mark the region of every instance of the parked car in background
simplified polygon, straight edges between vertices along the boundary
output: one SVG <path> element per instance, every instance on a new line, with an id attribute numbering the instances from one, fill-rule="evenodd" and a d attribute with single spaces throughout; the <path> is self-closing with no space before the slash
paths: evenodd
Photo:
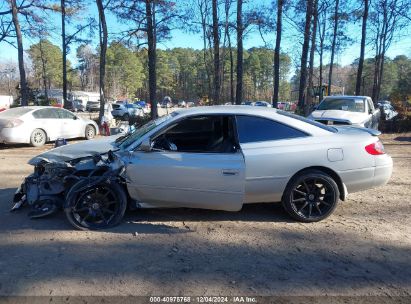
<path id="1" fill-rule="evenodd" d="M 272 107 L 273 106 L 269 103 L 265 101 L 256 101 L 254 104 L 254 106 L 268 107 Z"/>
<path id="2" fill-rule="evenodd" d="M 115 103 L 117 104 L 112 104 L 113 111 L 111 113 L 115 119 L 120 119 L 128 121 L 130 117 L 144 116 L 144 114 L 143 110 L 140 105 L 129 103 L 121 104 Z"/>
<path id="3" fill-rule="evenodd" d="M 374 107 L 374 104 L 371 98 L 366 96 L 329 96 L 324 99 L 307 118 L 329 125 L 354 125 L 374 129 L 378 129 L 381 114 L 380 109 Z"/>
<path id="4" fill-rule="evenodd" d="M 80 99 L 75 99 L 74 101 L 73 99 L 72 106 L 72 110 L 75 112 L 84 112 L 86 110 L 86 106 L 84 101 Z"/>
<path id="5" fill-rule="evenodd" d="M 193 102 L 187 102 L 187 107 L 195 107 L 195 103 Z"/>
<path id="6" fill-rule="evenodd" d="M 146 114 L 150 113 L 151 109 L 151 105 L 148 102 L 144 101 L 135 101 L 134 104 L 136 104 L 140 106 L 143 110 L 144 113 Z"/>
<path id="7" fill-rule="evenodd" d="M 100 109 L 100 101 L 87 101 L 86 108 L 87 111 L 90 112 L 98 112 Z"/>
<path id="8" fill-rule="evenodd" d="M 187 103 L 183 100 L 180 101 L 179 100 L 177 106 L 181 108 L 185 108 L 187 105 Z"/>
<path id="9" fill-rule="evenodd" d="M 379 103 L 378 105 L 381 111 L 384 115 L 385 120 L 390 120 L 397 116 L 398 114 L 398 113 L 391 104 L 385 103 Z"/>
<path id="10" fill-rule="evenodd" d="M 0 112 L 5 110 L 9 109 L 13 102 L 13 96 L 5 95 L 0 95 Z"/>
<path id="11" fill-rule="evenodd" d="M 254 104 L 254 102 L 250 101 L 244 101 L 240 104 L 242 105 L 253 106 Z"/>
<path id="12" fill-rule="evenodd" d="M 82 118 L 77 116 L 68 110 L 54 107 L 33 106 L 19 107 L 7 110 L 0 113 L 0 143 L 28 143 L 34 146 L 42 146 L 48 141 L 53 141 L 61 137 L 66 139 L 82 137 L 88 139 L 93 139 L 98 132 L 98 126 L 94 121 Z"/>

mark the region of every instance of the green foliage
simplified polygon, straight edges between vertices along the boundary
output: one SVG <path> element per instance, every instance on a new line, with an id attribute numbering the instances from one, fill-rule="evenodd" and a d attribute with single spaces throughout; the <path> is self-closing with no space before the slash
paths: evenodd
<path id="1" fill-rule="evenodd" d="M 43 85 L 43 78 L 46 78 L 48 87 L 62 87 L 62 52 L 60 48 L 47 40 L 42 40 L 36 44 L 31 45 L 28 51 L 31 60 L 33 65 L 34 76 L 37 81 Z M 68 68 L 70 71 L 69 62 L 68 64 Z"/>
<path id="2" fill-rule="evenodd" d="M 107 61 L 106 65 L 107 81 L 107 89 L 111 96 L 116 96 L 135 97 L 136 91 L 142 87 L 145 77 L 143 73 L 143 66 L 138 56 L 133 52 L 122 44 L 117 42 L 112 42 L 107 50 Z"/>

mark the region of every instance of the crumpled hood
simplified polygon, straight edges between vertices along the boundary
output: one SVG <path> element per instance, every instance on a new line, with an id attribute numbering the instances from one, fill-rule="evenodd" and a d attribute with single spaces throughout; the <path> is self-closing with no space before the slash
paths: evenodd
<path id="1" fill-rule="evenodd" d="M 367 114 L 365 113 L 354 112 L 339 110 L 315 110 L 315 111 L 311 113 L 310 118 L 313 119 L 330 119 L 328 120 L 337 119 L 346 120 L 350 122 L 352 124 L 362 124 L 367 118 Z"/>
<path id="2" fill-rule="evenodd" d="M 41 161 L 45 160 L 49 162 L 58 162 L 67 161 L 75 159 L 94 155 L 104 153 L 117 148 L 114 144 L 115 139 L 120 135 L 115 135 L 100 139 L 90 140 L 83 141 L 78 143 L 65 145 L 60 147 L 49 150 L 29 160 L 27 164 L 35 165 Z"/>

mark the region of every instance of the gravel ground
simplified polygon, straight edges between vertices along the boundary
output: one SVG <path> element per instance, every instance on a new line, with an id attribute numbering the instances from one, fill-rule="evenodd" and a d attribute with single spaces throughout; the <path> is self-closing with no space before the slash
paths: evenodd
<path id="1" fill-rule="evenodd" d="M 106 231 L 94 232 L 73 231 L 62 213 L 45 219 L 32 220 L 27 218 L 27 209 L 12 214 L 8 212 L 13 193 L 23 178 L 33 170 L 26 162 L 31 157 L 51 147 L 33 148 L 26 146 L 0 146 L 0 295 L 40 295 L 49 296 L 66 295 L 267 295 L 374 295 L 411 296 L 411 204 L 411 134 L 382 135 L 388 153 L 394 158 L 394 173 L 388 185 L 364 192 L 351 194 L 346 202 L 342 202 L 330 218 L 319 223 L 304 224 L 291 221 L 279 204 L 257 204 L 245 206 L 241 212 L 235 213 L 187 209 L 129 211 L 122 225 Z"/>

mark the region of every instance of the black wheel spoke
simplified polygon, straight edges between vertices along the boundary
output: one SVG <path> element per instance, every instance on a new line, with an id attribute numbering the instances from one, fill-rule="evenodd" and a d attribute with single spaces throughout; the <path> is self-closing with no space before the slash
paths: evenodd
<path id="1" fill-rule="evenodd" d="M 303 209 L 307 207 L 305 206 L 308 206 L 308 202 L 304 202 L 306 203 L 296 212 L 302 212 Z"/>
<path id="2" fill-rule="evenodd" d="M 90 216 L 89 212 L 82 220 L 83 221 L 80 221 L 85 223 L 86 221 Z"/>
<path id="3" fill-rule="evenodd" d="M 307 193 L 299 190 L 298 189 L 294 189 L 293 191 L 300 194 L 305 196 L 306 194 L 307 196 Z"/>
<path id="4" fill-rule="evenodd" d="M 321 214 L 322 216 L 322 211 L 320 210 L 319 205 L 318 203 L 315 203 L 315 206 L 320 216 Z"/>
<path id="5" fill-rule="evenodd" d="M 107 208 L 102 208 L 102 210 L 104 213 L 113 214 L 116 212 Z"/>
<path id="6" fill-rule="evenodd" d="M 101 219 L 106 223 L 108 223 L 107 218 L 106 218 L 101 210 L 97 210 L 99 211 L 97 212 Z"/>
<path id="7" fill-rule="evenodd" d="M 309 204 L 309 207 L 308 218 L 310 218 L 312 213 L 312 204 Z"/>
<path id="8" fill-rule="evenodd" d="M 117 201 L 115 200 L 111 201 L 109 201 L 105 203 L 106 208 L 107 207 L 117 203 Z"/>
<path id="9" fill-rule="evenodd" d="M 331 204 L 323 200 L 319 200 L 320 205 L 321 204 L 324 204 L 328 206 L 331 206 Z"/>
<path id="10" fill-rule="evenodd" d="M 89 210 L 89 208 L 87 207 L 83 207 L 79 209 L 76 209 L 73 211 L 77 213 Z"/>
<path id="11" fill-rule="evenodd" d="M 306 198 L 297 198 L 299 199 L 294 199 L 293 202 L 297 202 L 306 201 Z"/>
<path id="12" fill-rule="evenodd" d="M 305 180 L 303 182 L 304 187 L 306 188 L 307 192 L 310 192 L 310 189 Z"/>

